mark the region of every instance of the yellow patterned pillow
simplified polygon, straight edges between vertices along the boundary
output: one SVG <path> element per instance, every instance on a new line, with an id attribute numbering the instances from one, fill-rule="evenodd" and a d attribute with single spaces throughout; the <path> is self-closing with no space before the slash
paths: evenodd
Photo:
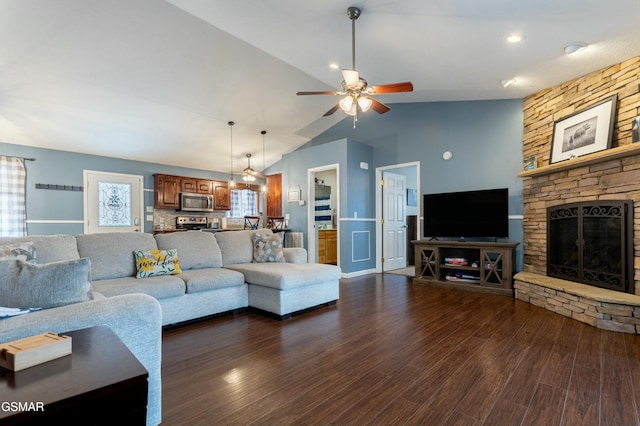
<path id="1" fill-rule="evenodd" d="M 134 254 L 136 262 L 136 267 L 137 271 L 136 278 L 143 278 L 162 275 L 171 275 L 181 273 L 181 270 L 177 253 L 177 249 L 171 249 L 167 250 L 151 250 L 147 251 L 135 250 Z"/>

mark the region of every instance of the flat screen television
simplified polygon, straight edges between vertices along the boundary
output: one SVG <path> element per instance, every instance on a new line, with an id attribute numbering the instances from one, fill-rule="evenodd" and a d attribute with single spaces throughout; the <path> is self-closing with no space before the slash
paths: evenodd
<path id="1" fill-rule="evenodd" d="M 440 237 L 473 238 L 508 238 L 508 188 L 503 188 L 495 189 L 429 194 L 423 194 L 424 230 L 424 236 L 436 238 Z"/>

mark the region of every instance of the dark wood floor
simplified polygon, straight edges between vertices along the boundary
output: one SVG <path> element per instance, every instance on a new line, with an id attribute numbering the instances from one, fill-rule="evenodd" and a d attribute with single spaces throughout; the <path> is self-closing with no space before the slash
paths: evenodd
<path id="1" fill-rule="evenodd" d="M 376 274 L 342 281 L 338 305 L 307 313 L 282 322 L 250 312 L 222 317 L 165 331 L 163 346 L 163 425 L 313 425 L 413 424 L 430 425 L 639 425 L 640 383 L 640 337 L 602 331 L 508 297 L 432 288 L 411 283 L 410 277 Z"/>

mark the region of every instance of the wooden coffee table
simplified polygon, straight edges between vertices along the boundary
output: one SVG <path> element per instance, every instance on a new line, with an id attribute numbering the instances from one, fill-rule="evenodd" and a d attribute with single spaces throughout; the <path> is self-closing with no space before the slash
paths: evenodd
<path id="1" fill-rule="evenodd" d="M 72 337 L 72 354 L 15 373 L 0 367 L 0 425 L 49 424 L 56 420 L 63 424 L 104 425 L 124 424 L 131 425 L 145 425 L 148 387 L 148 374 L 146 370 L 114 333 L 106 325 L 63 333 Z M 29 411 L 20 411 L 26 407 Z"/>

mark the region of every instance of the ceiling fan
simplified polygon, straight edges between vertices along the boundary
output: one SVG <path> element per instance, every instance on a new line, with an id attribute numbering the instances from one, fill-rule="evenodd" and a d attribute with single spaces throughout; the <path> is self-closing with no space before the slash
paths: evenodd
<path id="1" fill-rule="evenodd" d="M 347 15 L 352 23 L 352 69 L 342 69 L 343 78 L 341 91 L 323 91 L 297 92 L 297 95 L 331 95 L 344 96 L 338 103 L 322 116 L 327 116 L 331 115 L 339 109 L 342 109 L 345 113 L 354 117 L 354 128 L 356 123 L 358 111 L 365 112 L 371 108 L 380 114 L 383 114 L 390 110 L 390 107 L 376 100 L 371 96 L 382 94 L 413 91 L 413 86 L 411 82 L 405 82 L 373 86 L 369 86 L 366 80 L 360 76 L 356 69 L 355 52 L 355 22 L 361 14 L 361 9 L 352 6 L 347 9 Z"/>

